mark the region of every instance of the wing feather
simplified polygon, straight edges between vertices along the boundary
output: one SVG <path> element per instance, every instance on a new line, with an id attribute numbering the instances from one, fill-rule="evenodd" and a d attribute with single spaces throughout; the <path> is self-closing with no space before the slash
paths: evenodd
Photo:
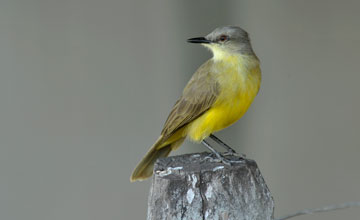
<path id="1" fill-rule="evenodd" d="M 195 73 L 188 83 L 184 90 L 182 95 L 173 107 L 164 125 L 162 133 L 165 140 L 179 129 L 191 122 L 200 116 L 205 112 L 212 106 L 216 99 L 218 95 L 219 91 L 218 84 L 215 79 L 211 70 L 213 60 L 209 60 L 201 66 Z"/>

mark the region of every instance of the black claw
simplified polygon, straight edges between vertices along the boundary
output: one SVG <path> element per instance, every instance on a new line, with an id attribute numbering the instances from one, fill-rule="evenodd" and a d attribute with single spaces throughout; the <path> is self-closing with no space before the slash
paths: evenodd
<path id="1" fill-rule="evenodd" d="M 201 142 L 211 151 L 212 155 L 213 155 L 223 163 L 227 165 L 231 166 L 231 163 L 240 163 L 244 161 L 244 158 L 236 154 L 236 152 L 230 148 L 226 153 L 222 154 L 218 152 L 208 143 L 204 140 Z M 231 160 L 226 158 L 225 156 L 230 156 L 235 157 L 238 159 L 236 160 Z"/>

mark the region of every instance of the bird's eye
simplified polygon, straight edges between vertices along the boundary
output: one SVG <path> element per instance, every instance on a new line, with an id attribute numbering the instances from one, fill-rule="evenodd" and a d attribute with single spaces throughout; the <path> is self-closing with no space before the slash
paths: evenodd
<path id="1" fill-rule="evenodd" d="M 224 41 L 228 40 L 228 36 L 224 35 L 221 35 L 219 38 L 220 43 L 221 42 L 226 42 Z"/>

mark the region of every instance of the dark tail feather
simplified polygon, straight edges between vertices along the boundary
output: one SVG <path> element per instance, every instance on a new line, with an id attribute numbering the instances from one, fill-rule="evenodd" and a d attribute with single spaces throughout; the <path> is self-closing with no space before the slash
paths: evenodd
<path id="1" fill-rule="evenodd" d="M 129 181 L 133 182 L 139 180 L 144 180 L 148 178 L 152 175 L 155 161 L 159 158 L 162 157 L 167 157 L 171 151 L 171 144 L 168 145 L 163 147 L 159 149 L 156 149 L 157 145 L 154 145 L 136 167 L 132 174 Z"/>
<path id="2" fill-rule="evenodd" d="M 179 147 L 183 141 L 185 139 L 183 138 L 179 139 L 181 140 L 176 141 L 173 143 L 163 146 L 160 145 L 164 142 L 162 142 L 160 137 L 157 142 L 153 145 L 144 157 L 136 167 L 132 174 L 129 181 L 133 182 L 139 180 L 144 180 L 150 177 L 151 176 L 153 172 L 154 164 L 158 158 L 165 157 L 169 155 L 171 151 Z"/>

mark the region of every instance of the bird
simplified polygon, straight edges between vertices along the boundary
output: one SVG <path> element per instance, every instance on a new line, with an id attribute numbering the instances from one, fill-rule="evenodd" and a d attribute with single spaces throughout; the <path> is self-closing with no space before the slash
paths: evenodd
<path id="1" fill-rule="evenodd" d="M 235 154 L 234 150 L 213 134 L 214 133 L 228 127 L 240 119 L 248 109 L 259 91 L 261 82 L 261 75 L 260 62 L 252 47 L 248 33 L 243 29 L 237 26 L 224 26 L 217 28 L 204 37 L 189 38 L 187 42 L 201 45 L 207 48 L 211 51 L 213 56 L 200 66 L 191 78 L 185 87 L 180 97 L 174 105 L 164 125 L 159 137 L 136 167 L 133 172 L 130 178 L 131 182 L 144 180 L 150 177 L 153 173 L 154 162 L 161 157 L 166 157 L 173 151 L 180 147 L 185 139 L 198 143 L 202 143 L 223 162 L 230 165 L 232 161 L 228 160 L 225 156 L 215 150 L 205 138 L 210 138 L 226 149 L 228 154 Z"/>

